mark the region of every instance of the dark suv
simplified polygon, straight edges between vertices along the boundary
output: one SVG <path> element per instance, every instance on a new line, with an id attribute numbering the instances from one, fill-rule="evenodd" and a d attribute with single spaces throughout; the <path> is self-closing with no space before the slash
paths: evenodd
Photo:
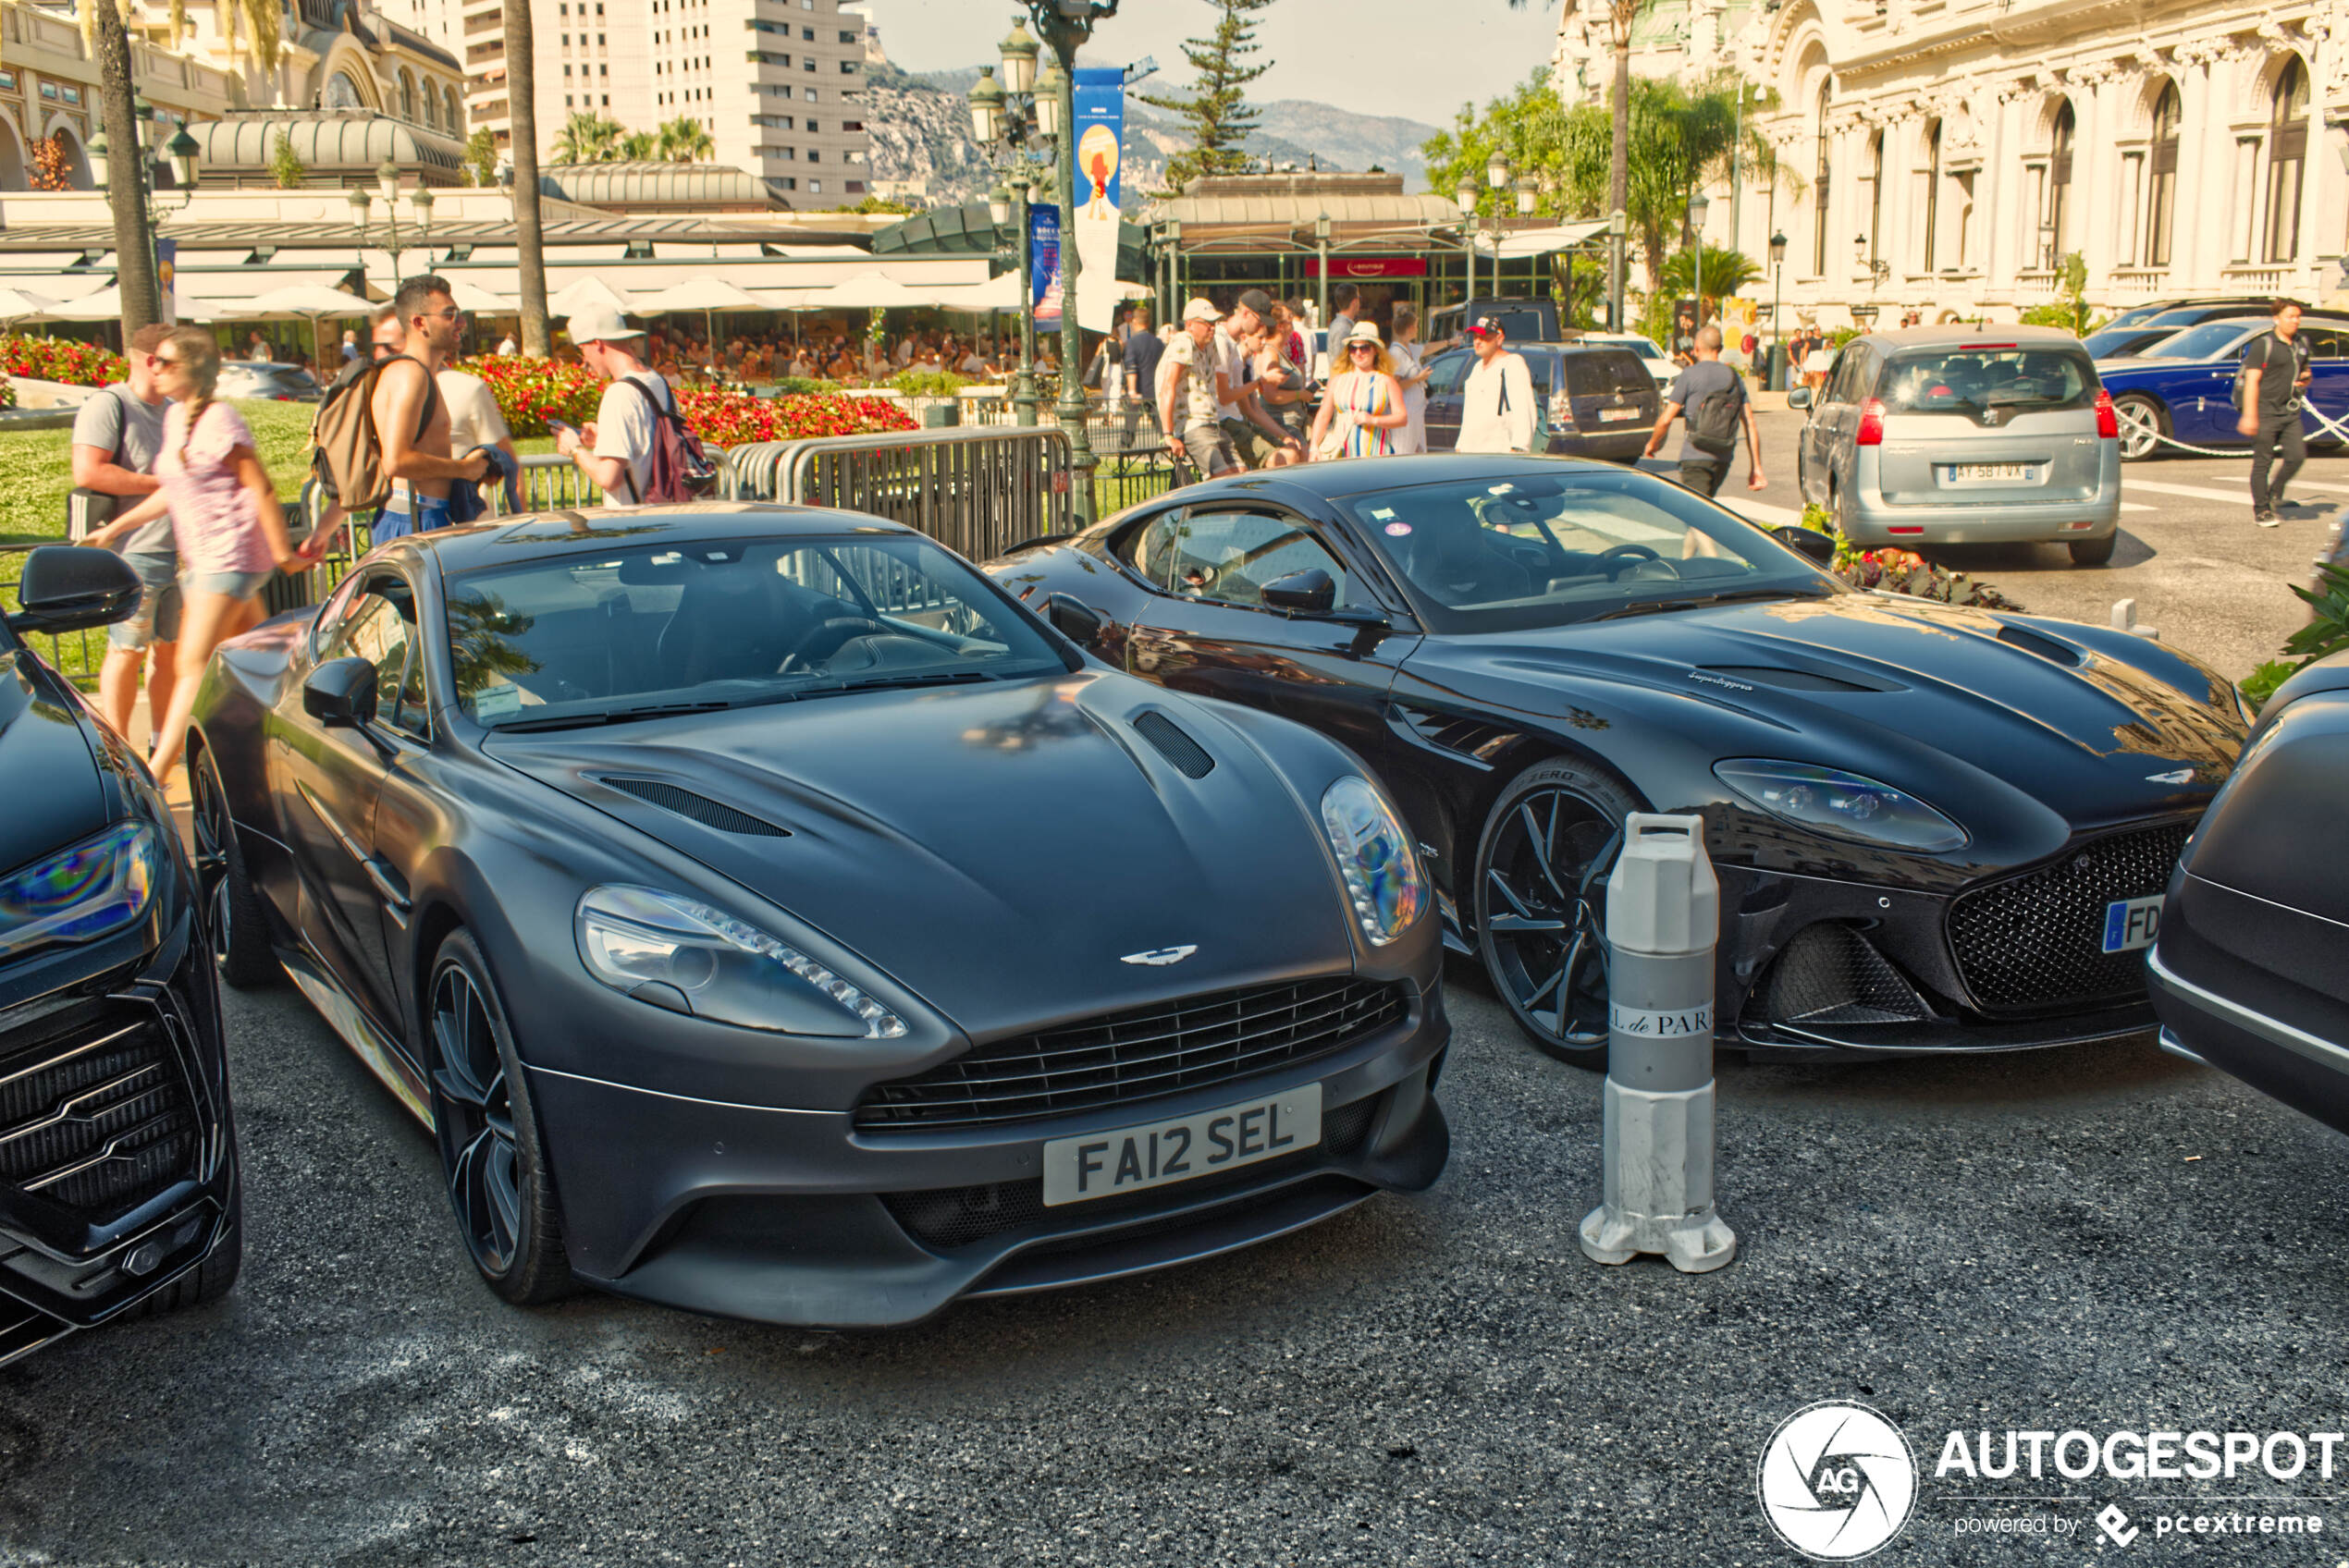
<path id="1" fill-rule="evenodd" d="M 1507 349 L 1524 358 L 1536 393 L 1534 451 L 1539 454 L 1635 462 L 1660 411 L 1660 392 L 1648 370 L 1629 348 L 1586 346 L 1571 343 L 1507 343 Z M 1472 349 L 1444 351 L 1431 360 L 1424 423 L 1429 451 L 1450 451 L 1456 447 L 1461 421 L 1463 384 L 1476 361 Z"/>

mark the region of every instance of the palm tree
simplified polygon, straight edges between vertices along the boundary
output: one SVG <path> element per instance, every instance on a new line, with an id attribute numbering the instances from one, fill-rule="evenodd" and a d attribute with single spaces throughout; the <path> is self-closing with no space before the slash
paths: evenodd
<path id="1" fill-rule="evenodd" d="M 1716 301 L 1722 298 L 1739 295 L 1749 285 L 1762 278 L 1762 269 L 1749 257 L 1738 251 L 1708 244 L 1703 247 L 1703 278 L 1706 301 Z M 1665 260 L 1660 270 L 1660 289 L 1677 299 L 1691 295 L 1694 286 L 1691 251 L 1683 248 Z"/>
<path id="2" fill-rule="evenodd" d="M 690 164 L 708 158 L 714 152 L 714 141 L 707 128 L 698 120 L 689 116 L 680 116 L 661 125 L 658 131 L 658 140 L 661 154 L 667 161 Z"/>
<path id="3" fill-rule="evenodd" d="M 539 182 L 539 141 L 535 116 L 535 36 L 529 0 L 502 0 L 502 15 L 506 50 L 513 172 L 513 190 L 522 323 L 522 346 L 526 355 L 543 359 L 551 354 L 551 336 L 547 316 Z"/>
<path id="4" fill-rule="evenodd" d="M 654 162 L 661 156 L 658 137 L 651 131 L 633 131 L 628 133 L 621 141 L 621 159 L 629 162 Z"/>
<path id="5" fill-rule="evenodd" d="M 220 0 L 220 23 L 229 54 L 234 56 L 240 19 L 256 60 L 264 75 L 275 73 L 282 46 L 282 14 L 277 0 Z"/>
<path id="6" fill-rule="evenodd" d="M 621 155 L 621 140 L 625 129 L 616 122 L 592 111 L 572 112 L 558 137 L 551 152 L 558 164 L 573 165 L 615 161 Z"/>

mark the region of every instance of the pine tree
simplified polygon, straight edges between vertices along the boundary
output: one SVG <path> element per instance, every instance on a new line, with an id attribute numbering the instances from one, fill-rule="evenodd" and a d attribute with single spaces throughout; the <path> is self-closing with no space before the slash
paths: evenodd
<path id="1" fill-rule="evenodd" d="M 1273 0 L 1208 0 L 1222 13 L 1211 36 L 1186 41 L 1183 50 L 1197 74 L 1195 88 L 1188 97 L 1170 98 L 1141 95 L 1144 103 L 1175 113 L 1189 125 L 1193 145 L 1169 160 L 1164 178 L 1168 190 L 1177 191 L 1199 176 L 1238 173 L 1247 167 L 1246 141 L 1258 128 L 1258 120 L 1244 100 L 1243 88 L 1266 73 L 1270 63 L 1249 65 L 1246 57 L 1258 54 L 1253 14 L 1267 8 Z"/>

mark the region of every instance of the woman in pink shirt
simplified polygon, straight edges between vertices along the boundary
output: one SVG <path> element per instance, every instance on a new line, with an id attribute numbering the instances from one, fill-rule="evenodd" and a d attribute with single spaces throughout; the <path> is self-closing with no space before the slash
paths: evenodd
<path id="1" fill-rule="evenodd" d="M 234 407 L 213 398 L 221 358 L 209 332 L 183 325 L 173 330 L 153 356 L 156 386 L 174 402 L 166 417 L 163 447 L 155 469 L 162 487 L 140 505 L 86 536 L 83 543 L 102 545 L 168 510 L 181 565 L 182 624 L 176 666 L 178 677 L 167 715 L 154 717 L 153 772 L 162 780 L 179 761 L 201 677 L 218 643 L 249 630 L 264 618 L 260 591 L 275 570 L 300 570 L 308 565 L 290 545 L 280 504 L 259 459 L 252 433 Z"/>

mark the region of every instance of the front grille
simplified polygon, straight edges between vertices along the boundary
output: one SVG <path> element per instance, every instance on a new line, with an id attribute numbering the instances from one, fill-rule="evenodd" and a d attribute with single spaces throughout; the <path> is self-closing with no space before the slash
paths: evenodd
<path id="1" fill-rule="evenodd" d="M 963 1129 L 1039 1120 L 1228 1082 L 1336 1050 L 1407 1016 L 1408 992 L 1399 985 L 1334 977 L 1228 992 L 1109 1015 L 1065 1027 L 990 1043 L 914 1078 L 873 1086 L 854 1113 L 858 1131 Z"/>
<path id="2" fill-rule="evenodd" d="M 103 1022 L 0 1059 L 0 1180 L 104 1224 L 192 1172 L 202 1133 L 182 1064 L 160 1015 L 141 1005 L 125 1004 L 105 1013 Z"/>
<path id="3" fill-rule="evenodd" d="M 2101 943 L 2109 902 L 2161 894 L 2190 833 L 2192 823 L 2173 823 L 2107 835 L 2084 844 L 2035 870 L 1959 895 L 1950 907 L 1947 928 L 1959 971 L 1979 1006 L 1991 1011 L 2019 1011 L 2121 998 L 2144 993 L 2145 958 L 2142 950 L 2105 953 Z"/>
<path id="4" fill-rule="evenodd" d="M 1920 1022 L 1931 1014 L 1916 990 L 1860 930 L 1840 922 L 1819 922 L 1802 929 L 1789 942 L 1748 998 L 1744 1015 L 1747 1022 L 1796 1026 L 1873 1025 Z"/>
<path id="5" fill-rule="evenodd" d="M 1334 1110 L 1323 1121 L 1322 1142 L 1311 1149 L 1245 1166 L 1224 1175 L 1150 1189 L 1122 1198 L 1099 1200 L 1049 1210 L 1043 1203 L 1041 1179 L 883 1194 L 883 1204 L 901 1226 L 920 1243 L 936 1250 L 961 1247 L 1033 1225 L 1054 1212 L 1088 1224 L 1117 1215 L 1162 1208 L 1170 1203 L 1188 1204 L 1231 1186 L 1249 1184 L 1318 1160 L 1350 1157 L 1360 1150 L 1381 1098 L 1376 1094 Z M 1088 1243 L 1101 1238 L 1089 1236 L 1081 1239 Z"/>

